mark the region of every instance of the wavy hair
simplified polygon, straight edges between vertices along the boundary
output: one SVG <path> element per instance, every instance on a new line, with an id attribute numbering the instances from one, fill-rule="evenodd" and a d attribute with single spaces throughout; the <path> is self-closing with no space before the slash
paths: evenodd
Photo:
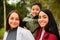
<path id="1" fill-rule="evenodd" d="M 44 30 L 50 33 L 55 34 L 58 38 L 59 40 L 59 34 L 57 24 L 55 20 L 51 11 L 47 9 L 43 9 L 40 11 L 42 11 L 46 14 L 48 15 L 49 21 L 47 25 L 46 25 L 44 29 L 46 29 Z"/>
<path id="2" fill-rule="evenodd" d="M 6 30 L 7 32 L 10 28 L 10 26 L 8 22 L 10 16 L 14 11 L 17 15 L 18 13 L 19 19 L 19 23 L 20 21 L 19 27 L 22 22 L 21 15 L 17 10 L 13 10 L 7 15 L 6 24 Z"/>

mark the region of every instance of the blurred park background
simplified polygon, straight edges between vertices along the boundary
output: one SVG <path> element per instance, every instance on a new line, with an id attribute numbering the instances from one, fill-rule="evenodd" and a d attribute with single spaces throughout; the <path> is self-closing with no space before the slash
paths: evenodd
<path id="1" fill-rule="evenodd" d="M 14 9 L 18 10 L 21 14 L 22 18 L 23 19 L 27 14 L 28 12 L 29 14 L 30 8 L 32 3 L 37 2 L 41 3 L 43 8 L 46 8 L 51 10 L 53 14 L 58 25 L 58 29 L 60 30 L 60 0 L 0 0 L 0 40 L 2 40 L 4 33 L 5 30 L 4 29 L 6 26 L 6 17 L 9 12 Z M 33 28 L 32 27 L 32 29 L 33 29 Z"/>

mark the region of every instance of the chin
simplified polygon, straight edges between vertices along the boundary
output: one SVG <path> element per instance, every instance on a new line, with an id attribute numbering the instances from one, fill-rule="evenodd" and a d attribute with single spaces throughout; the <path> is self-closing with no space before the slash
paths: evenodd
<path id="1" fill-rule="evenodd" d="M 42 25 L 41 28 L 44 28 L 46 26 Z"/>
<path id="2" fill-rule="evenodd" d="M 18 26 L 14 26 L 11 28 L 16 28 Z"/>
<path id="3" fill-rule="evenodd" d="M 35 15 L 32 16 L 35 17 Z"/>

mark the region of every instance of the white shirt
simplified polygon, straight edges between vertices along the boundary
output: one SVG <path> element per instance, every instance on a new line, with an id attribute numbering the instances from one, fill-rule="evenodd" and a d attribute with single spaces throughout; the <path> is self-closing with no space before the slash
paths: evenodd
<path id="1" fill-rule="evenodd" d="M 45 30 L 42 30 L 41 36 L 39 40 L 42 40 L 43 36 L 45 32 Z"/>
<path id="2" fill-rule="evenodd" d="M 33 36 L 29 30 L 19 27 L 17 29 L 17 33 L 16 40 L 35 40 Z M 6 40 L 8 33 L 9 32 L 5 32 L 3 40 Z"/>

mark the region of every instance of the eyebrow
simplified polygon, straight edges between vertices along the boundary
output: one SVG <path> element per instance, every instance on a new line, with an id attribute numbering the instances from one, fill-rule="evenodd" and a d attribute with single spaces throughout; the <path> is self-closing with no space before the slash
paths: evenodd
<path id="1" fill-rule="evenodd" d="M 45 16 L 47 15 L 42 15 Z"/>
<path id="2" fill-rule="evenodd" d="M 45 16 L 47 15 L 42 15 Z"/>

